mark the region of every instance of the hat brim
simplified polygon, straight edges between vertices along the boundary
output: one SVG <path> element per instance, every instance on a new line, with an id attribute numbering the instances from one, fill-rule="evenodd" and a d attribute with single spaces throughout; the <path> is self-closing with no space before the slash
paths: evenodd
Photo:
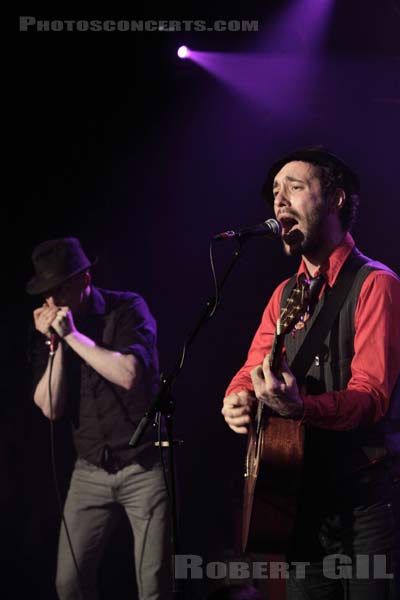
<path id="1" fill-rule="evenodd" d="M 51 290 L 52 289 L 61 285 L 67 281 L 75 275 L 88 269 L 97 264 L 99 258 L 95 257 L 93 261 L 88 261 L 88 264 L 82 267 L 82 265 L 77 269 L 70 273 L 47 278 L 34 276 L 28 282 L 25 289 L 27 293 L 31 295 L 35 295 L 42 294 Z"/>

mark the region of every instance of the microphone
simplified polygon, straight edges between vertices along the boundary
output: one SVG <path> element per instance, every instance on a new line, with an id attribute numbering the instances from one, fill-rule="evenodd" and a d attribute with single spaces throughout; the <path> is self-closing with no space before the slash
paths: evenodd
<path id="1" fill-rule="evenodd" d="M 49 349 L 49 355 L 52 356 L 54 355 L 58 347 L 59 343 L 59 337 L 55 330 L 51 327 L 50 328 L 50 338 L 46 341 L 46 345 L 48 345 Z"/>
<path id="2" fill-rule="evenodd" d="M 56 332 L 52 332 L 51 331 L 50 336 L 49 352 L 51 355 L 55 354 L 56 351 L 58 347 L 59 341 L 59 337 L 57 333 Z"/>
<path id="3" fill-rule="evenodd" d="M 257 225 L 234 230 L 230 230 L 219 233 L 213 236 L 213 240 L 223 240 L 236 238 L 237 239 L 245 239 L 254 236 L 265 236 L 274 239 L 280 238 L 281 232 L 281 224 L 276 220 L 271 218 Z"/>

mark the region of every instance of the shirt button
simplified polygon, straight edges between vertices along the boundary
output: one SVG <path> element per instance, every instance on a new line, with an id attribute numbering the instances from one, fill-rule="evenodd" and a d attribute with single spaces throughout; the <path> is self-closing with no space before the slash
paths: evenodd
<path id="1" fill-rule="evenodd" d="M 314 362 L 315 366 L 319 367 L 320 365 L 320 359 L 319 355 L 316 355 L 314 359 Z"/>

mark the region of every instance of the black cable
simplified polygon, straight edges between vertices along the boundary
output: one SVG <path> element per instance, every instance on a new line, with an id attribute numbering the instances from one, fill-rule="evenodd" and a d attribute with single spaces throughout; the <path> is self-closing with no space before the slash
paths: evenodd
<path id="1" fill-rule="evenodd" d="M 211 239 L 209 249 L 210 264 L 212 273 L 215 292 L 214 299 L 214 304 L 212 309 L 209 315 L 209 319 L 213 317 L 217 308 L 219 301 L 219 288 L 215 269 L 213 257 L 213 239 Z"/>
<path id="2" fill-rule="evenodd" d="M 213 279 L 214 291 L 214 296 L 212 299 L 212 308 L 206 318 L 211 319 L 214 315 L 218 306 L 219 302 L 220 287 L 218 284 L 214 262 L 213 255 L 213 238 L 210 242 L 209 250 L 209 254 L 211 270 Z M 190 336 L 188 336 L 183 345 L 180 357 L 178 361 L 178 365 L 176 375 L 180 372 L 183 367 L 186 356 L 188 344 L 190 340 Z"/>
<path id="3" fill-rule="evenodd" d="M 64 514 L 63 505 L 57 479 L 55 448 L 54 423 L 53 418 L 53 408 L 51 384 L 53 366 L 56 350 L 51 350 L 49 354 L 49 368 L 48 389 L 50 413 L 50 435 L 51 457 L 51 461 L 54 485 L 56 493 L 57 501 L 62 523 L 64 527 L 71 554 L 77 574 L 82 597 L 84 599 L 83 585 L 82 576 L 77 562 L 68 528 Z"/>

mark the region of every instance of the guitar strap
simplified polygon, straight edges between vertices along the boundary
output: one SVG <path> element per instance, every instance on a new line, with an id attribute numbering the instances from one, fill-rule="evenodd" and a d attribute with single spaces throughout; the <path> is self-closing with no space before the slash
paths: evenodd
<path id="1" fill-rule="evenodd" d="M 312 325 L 306 335 L 301 345 L 291 363 L 290 367 L 296 378 L 304 376 L 308 371 L 315 357 L 319 352 L 323 343 L 332 327 L 355 280 L 356 274 L 363 265 L 369 262 L 369 259 L 363 255 L 355 248 L 354 248 L 345 262 L 338 276 L 334 285 L 331 289 L 325 291 L 324 298 L 324 304 Z M 287 286 L 293 288 L 295 284 L 295 277 L 292 285 Z"/>

